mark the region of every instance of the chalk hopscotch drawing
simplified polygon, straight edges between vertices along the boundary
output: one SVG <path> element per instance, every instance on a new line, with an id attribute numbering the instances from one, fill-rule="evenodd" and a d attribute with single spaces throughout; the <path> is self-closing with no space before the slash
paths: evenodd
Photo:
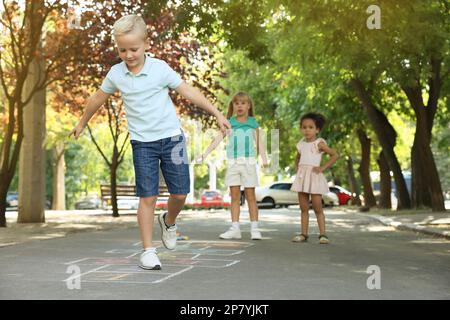
<path id="1" fill-rule="evenodd" d="M 255 244 L 247 242 L 209 241 L 192 241 L 179 242 L 175 251 L 164 250 L 158 242 L 154 243 L 158 246 L 158 255 L 163 265 L 163 270 L 144 270 L 138 267 L 138 260 L 141 252 L 135 248 L 140 245 L 140 242 L 133 244 L 133 247 L 115 249 L 106 251 L 104 257 L 87 257 L 65 263 L 64 265 L 78 265 L 82 271 L 78 276 L 82 283 L 89 282 L 125 283 L 142 284 L 155 284 L 163 282 L 196 268 L 212 268 L 221 269 L 230 267 L 240 262 L 239 257 L 248 248 Z"/>

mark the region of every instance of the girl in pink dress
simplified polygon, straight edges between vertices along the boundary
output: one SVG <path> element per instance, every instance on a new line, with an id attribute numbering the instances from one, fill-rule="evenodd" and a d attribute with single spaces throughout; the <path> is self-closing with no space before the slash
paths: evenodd
<path id="1" fill-rule="evenodd" d="M 329 192 L 328 184 L 322 172 L 333 165 L 339 157 L 337 153 L 334 149 L 329 148 L 324 139 L 316 137 L 326 122 L 322 114 L 314 113 L 308 113 L 301 117 L 300 122 L 300 128 L 303 134 L 304 138 L 298 142 L 296 147 L 298 152 L 295 164 L 297 172 L 295 179 L 290 190 L 298 192 L 298 196 L 301 212 L 301 234 L 296 236 L 291 240 L 294 242 L 306 242 L 308 238 L 309 210 L 309 201 L 311 196 L 312 205 L 315 212 L 320 232 L 319 237 L 319 243 L 324 244 L 328 244 L 329 240 L 325 232 L 325 218 L 322 206 L 322 195 Z M 328 154 L 331 158 L 321 167 L 321 160 L 323 152 Z"/>

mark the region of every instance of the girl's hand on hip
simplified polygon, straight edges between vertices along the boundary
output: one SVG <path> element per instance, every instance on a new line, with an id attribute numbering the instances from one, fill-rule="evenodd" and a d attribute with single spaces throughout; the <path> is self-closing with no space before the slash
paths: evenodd
<path id="1" fill-rule="evenodd" d="M 319 174 L 323 172 L 325 170 L 321 167 L 314 167 L 313 170 L 314 173 Z"/>

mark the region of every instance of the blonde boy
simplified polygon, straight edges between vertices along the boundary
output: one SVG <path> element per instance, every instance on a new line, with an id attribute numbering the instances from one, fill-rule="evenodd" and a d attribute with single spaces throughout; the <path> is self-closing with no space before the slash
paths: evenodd
<path id="1" fill-rule="evenodd" d="M 70 134 L 77 139 L 93 115 L 115 91 L 120 91 L 125 107 L 133 152 L 133 160 L 135 172 L 137 195 L 140 199 L 137 215 L 144 250 L 140 257 L 140 267 L 153 270 L 161 270 L 161 263 L 152 242 L 154 214 L 155 205 L 159 191 L 159 167 L 161 169 L 169 190 L 168 212 L 159 215 L 158 220 L 162 232 L 162 242 L 167 249 L 174 249 L 176 245 L 176 219 L 185 202 L 186 196 L 189 192 L 189 165 L 187 161 L 185 139 L 172 101 L 169 95 L 169 89 L 173 89 L 198 106 L 216 117 L 220 129 L 224 132 L 231 127 L 226 118 L 196 89 L 186 84 L 176 72 L 164 61 L 150 57 L 145 52 L 149 47 L 146 24 L 139 15 L 127 15 L 116 21 L 113 27 L 113 34 L 119 55 L 122 61 L 111 68 L 98 91 L 89 98 L 86 109 L 80 121 Z"/>

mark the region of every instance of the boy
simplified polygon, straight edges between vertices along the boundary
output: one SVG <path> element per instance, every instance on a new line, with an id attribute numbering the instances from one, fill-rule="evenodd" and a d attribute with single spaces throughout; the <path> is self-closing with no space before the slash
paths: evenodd
<path id="1" fill-rule="evenodd" d="M 113 34 L 120 57 L 123 61 L 111 68 L 98 91 L 89 98 L 86 109 L 80 121 L 70 134 L 77 139 L 92 116 L 116 90 L 120 91 L 125 107 L 132 146 L 137 192 L 139 198 L 138 221 L 144 250 L 140 257 L 140 268 L 152 270 L 161 270 L 161 263 L 152 244 L 153 225 L 155 204 L 159 193 L 159 166 L 160 166 L 169 190 L 168 212 L 159 215 L 158 219 L 161 229 L 163 245 L 168 249 L 174 249 L 176 245 L 176 218 L 184 205 L 186 197 L 189 192 L 189 164 L 187 163 L 185 139 L 173 104 L 168 93 L 171 88 L 217 118 L 220 129 L 224 132 L 231 127 L 226 118 L 197 90 L 183 82 L 180 76 L 163 61 L 149 57 L 144 51 L 149 48 L 146 23 L 139 15 L 127 15 L 116 21 L 113 27 Z"/>

